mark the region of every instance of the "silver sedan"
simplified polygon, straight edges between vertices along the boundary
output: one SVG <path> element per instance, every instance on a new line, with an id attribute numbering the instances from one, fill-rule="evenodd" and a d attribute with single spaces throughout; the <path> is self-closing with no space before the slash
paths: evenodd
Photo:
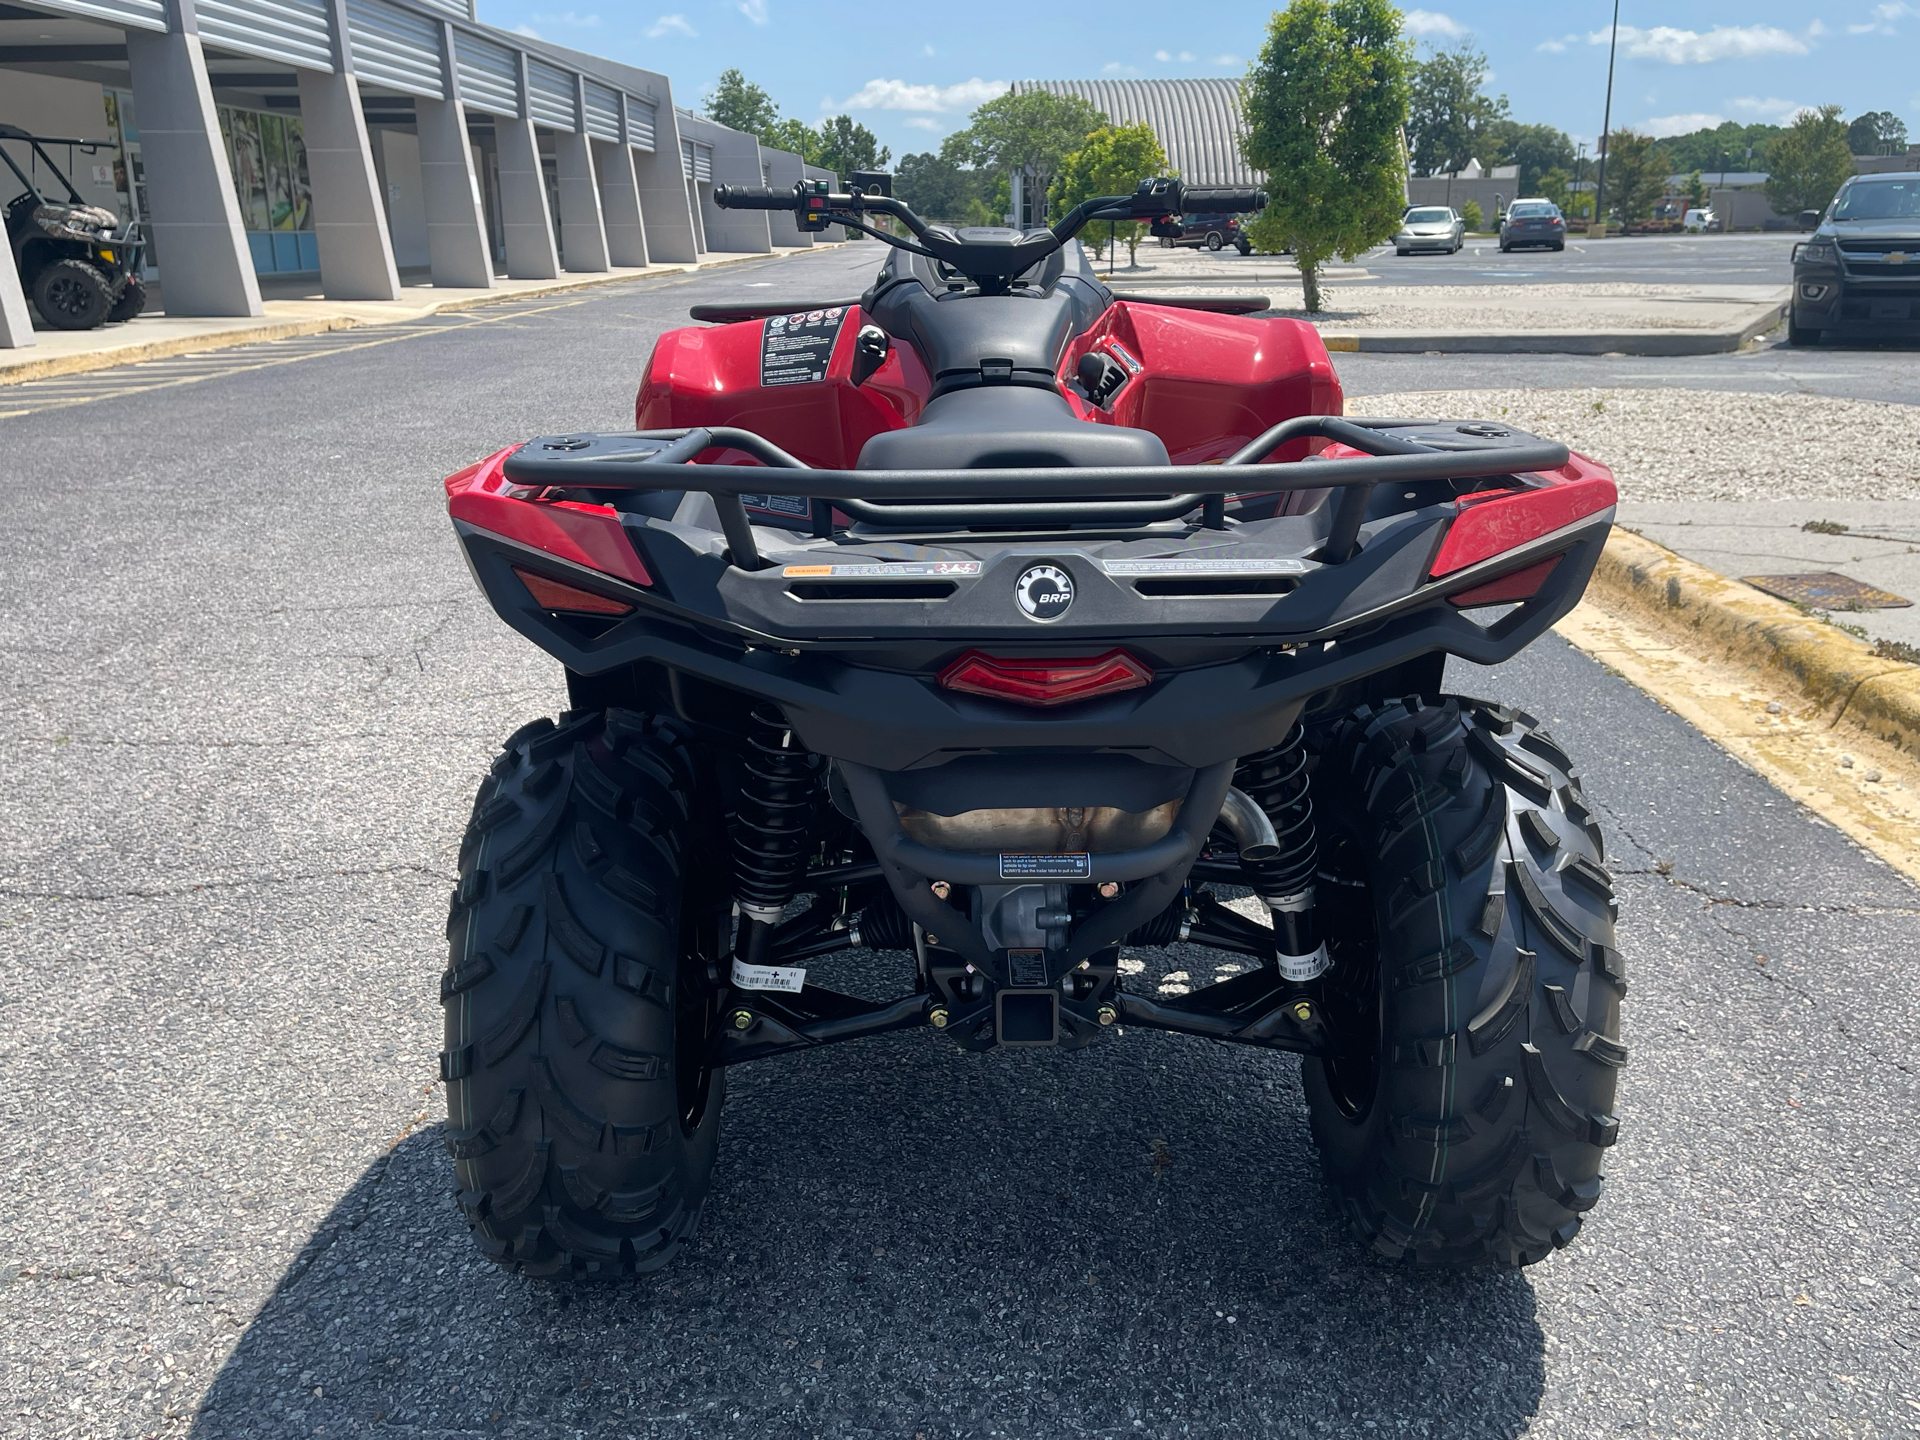
<path id="1" fill-rule="evenodd" d="M 1416 251 L 1435 251 L 1448 254 L 1457 253 L 1464 245 L 1465 226 L 1463 218 L 1449 207 L 1428 207 L 1414 207 L 1405 214 L 1400 228 L 1393 238 L 1396 254 L 1404 256 Z"/>

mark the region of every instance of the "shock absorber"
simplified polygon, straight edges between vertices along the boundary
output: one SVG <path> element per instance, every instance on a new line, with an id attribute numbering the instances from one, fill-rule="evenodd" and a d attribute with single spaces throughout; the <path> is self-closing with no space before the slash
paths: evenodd
<path id="1" fill-rule="evenodd" d="M 1318 935 L 1314 912 L 1318 846 L 1310 796 L 1304 725 L 1297 721 L 1281 743 L 1240 760 L 1234 781 L 1269 817 L 1280 846 L 1272 859 L 1241 862 L 1251 885 L 1272 914 L 1279 970 L 1286 979 L 1304 982 L 1318 977 L 1331 963 L 1324 943 Z"/>
<path id="2" fill-rule="evenodd" d="M 819 794 L 823 762 L 802 747 L 776 707 L 762 703 L 750 712 L 747 751 L 733 829 L 734 890 L 741 915 L 734 953 L 749 963 L 761 963 L 772 929 L 804 879 L 810 826 Z"/>

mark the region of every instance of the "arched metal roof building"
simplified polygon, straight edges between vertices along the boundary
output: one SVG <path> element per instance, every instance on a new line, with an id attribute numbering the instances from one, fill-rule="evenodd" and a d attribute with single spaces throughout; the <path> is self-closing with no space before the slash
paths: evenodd
<path id="1" fill-rule="evenodd" d="M 1034 80 L 1015 82 L 1013 92 L 1043 91 L 1083 98 L 1102 110 L 1116 126 L 1144 121 L 1153 129 L 1175 170 L 1190 184 L 1217 186 L 1253 186 L 1262 179 L 1242 158 L 1240 139 L 1242 131 L 1241 82 L 1235 78 L 1056 81 Z"/>

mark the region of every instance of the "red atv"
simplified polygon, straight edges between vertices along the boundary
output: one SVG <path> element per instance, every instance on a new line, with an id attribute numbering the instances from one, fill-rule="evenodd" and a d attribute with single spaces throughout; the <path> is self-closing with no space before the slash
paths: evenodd
<path id="1" fill-rule="evenodd" d="M 501 452 L 448 479 L 451 516 L 475 574 L 501 618 L 565 665 L 572 710 L 511 735 L 476 797 L 452 904 L 443 1065 L 459 1200 L 484 1254 L 530 1276 L 622 1275 L 663 1266 L 693 1232 L 708 1193 L 727 1067 L 911 1027 L 968 1050 L 1125 1044 L 1142 1028 L 1297 1053 L 1327 1179 L 1362 1240 L 1383 1254 L 1432 1264 L 1528 1264 L 1571 1241 L 1600 1191 L 1601 1150 L 1612 1142 L 1622 976 L 1600 834 L 1567 754 L 1523 712 L 1441 693 L 1445 657 L 1505 661 L 1576 605 L 1607 535 L 1616 491 L 1604 467 L 1500 423 L 1341 418 L 1342 393 L 1315 329 L 1218 300 L 1130 301 L 1102 287 L 1073 236 L 1087 221 L 1257 210 L 1264 197 L 1157 182 L 1078 206 L 1051 230 L 945 229 L 884 196 L 720 188 L 716 202 L 865 230 L 893 248 L 866 294 L 817 304 L 704 307 L 654 349 L 630 434 L 554 434 Z M 1176 997 L 1128 988 L 1124 951 L 1202 945 L 1235 957 L 1241 973 Z M 864 951 L 878 1003 L 809 982 L 808 962 L 846 948 Z M 869 228 L 877 211 L 912 238 Z"/>

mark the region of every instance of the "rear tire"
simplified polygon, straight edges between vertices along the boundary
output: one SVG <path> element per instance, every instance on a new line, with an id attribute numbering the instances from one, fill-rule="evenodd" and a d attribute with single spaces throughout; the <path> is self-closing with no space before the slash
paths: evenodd
<path id="1" fill-rule="evenodd" d="M 446 1039 L 441 1061 L 448 1092 L 446 1147 L 454 1160 L 458 1201 L 481 1252 L 502 1266 L 536 1278 L 635 1275 L 664 1266 L 697 1229 L 714 1161 L 724 1080 L 705 1063 L 718 1022 L 718 988 L 708 977 L 725 940 L 726 896 L 713 882 L 712 837 L 704 833 L 695 761 L 678 730 L 668 723 L 617 709 L 533 722 L 510 738 L 478 795 L 463 847 L 448 928 L 452 963 L 442 979 Z"/>
<path id="2" fill-rule="evenodd" d="M 1208 251 L 1217 252 L 1224 248 L 1225 243 L 1221 234 L 1215 230 L 1207 233 L 1205 244 Z"/>
<path id="3" fill-rule="evenodd" d="M 53 261 L 40 271 L 33 281 L 33 301 L 43 319 L 54 329 L 77 331 L 95 328 L 105 319 L 112 304 L 110 286 L 97 267 L 80 260 L 68 258 Z"/>
<path id="4" fill-rule="evenodd" d="M 1326 983 L 1329 1014 L 1364 1038 L 1349 1058 L 1307 1061 L 1302 1070 L 1312 1127 L 1329 1187 L 1359 1238 L 1382 1255 L 1423 1265 L 1530 1264 L 1572 1241 L 1600 1194 L 1602 1152 L 1616 1137 L 1614 1086 L 1627 1052 L 1618 1042 L 1623 975 L 1613 940 L 1611 889 L 1598 832 L 1564 752 L 1524 714 L 1472 700 L 1400 701 L 1358 711 L 1320 763 L 1315 810 L 1330 821 L 1321 904 L 1333 903 L 1334 965 Z"/>
<path id="5" fill-rule="evenodd" d="M 143 312 L 147 299 L 144 283 L 139 276 L 129 274 L 125 286 L 118 300 L 114 302 L 106 317 L 107 323 L 122 323 L 131 320 Z"/>

